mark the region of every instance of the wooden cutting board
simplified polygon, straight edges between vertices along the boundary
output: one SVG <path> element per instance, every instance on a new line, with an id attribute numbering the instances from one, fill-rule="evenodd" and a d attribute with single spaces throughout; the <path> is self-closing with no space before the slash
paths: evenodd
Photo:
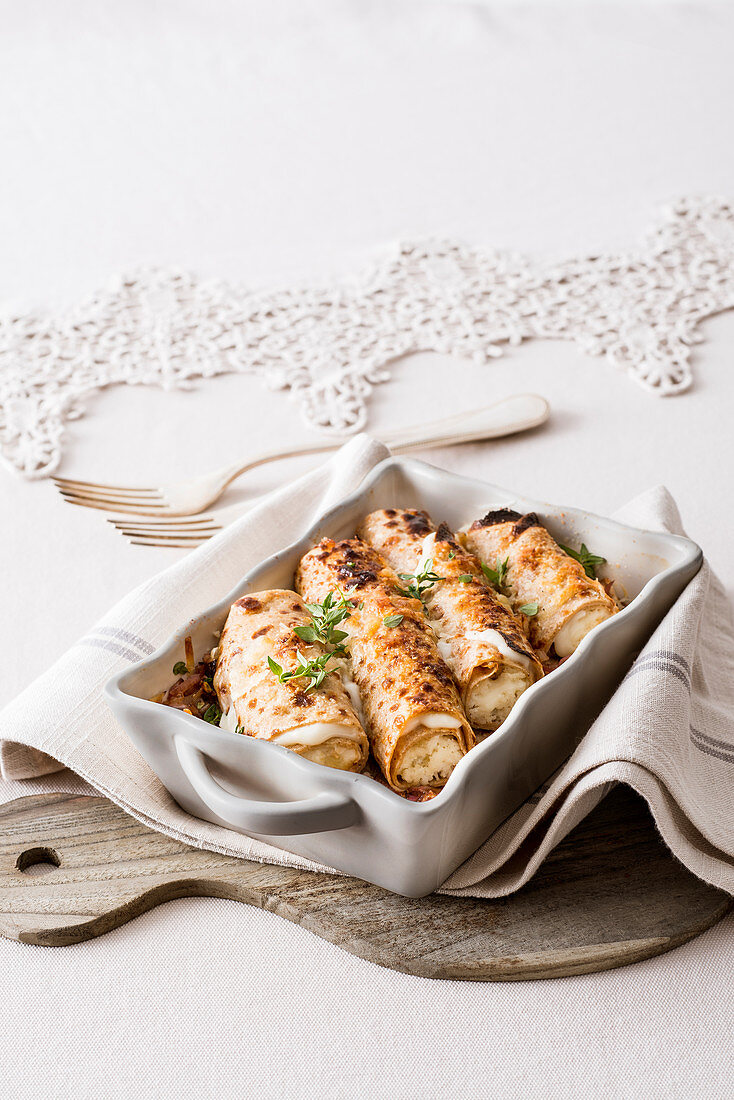
<path id="1" fill-rule="evenodd" d="M 626 788 L 617 788 L 551 855 L 531 882 L 513 896 L 495 901 L 434 895 L 420 900 L 405 899 L 358 880 L 252 863 L 195 849 L 147 828 L 103 798 L 50 794 L 21 798 L 0 807 L 0 934 L 21 942 L 51 946 L 67 945 L 103 934 L 164 901 L 190 895 L 231 898 L 256 905 L 301 925 L 357 956 L 396 970 L 428 977 L 477 980 L 514 980 L 553 977 L 604 970 L 660 954 L 687 941 L 720 920 L 732 906 L 732 898 L 696 879 L 671 856 L 657 835 L 644 801 Z"/>

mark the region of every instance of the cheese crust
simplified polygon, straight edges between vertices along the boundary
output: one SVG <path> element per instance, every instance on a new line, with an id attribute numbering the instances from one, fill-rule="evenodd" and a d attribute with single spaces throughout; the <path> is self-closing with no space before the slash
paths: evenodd
<path id="1" fill-rule="evenodd" d="M 490 513 L 470 526 L 464 536 L 465 545 L 491 568 L 496 568 L 497 561 L 507 560 L 506 586 L 513 608 L 538 602 L 538 613 L 528 620 L 529 635 L 535 649 L 547 655 L 555 645 L 556 656 L 565 657 L 573 653 L 588 632 L 619 609 L 598 580 L 587 576 L 582 565 L 561 549 L 534 512 L 523 516 L 509 509 L 502 509 Z"/>
<path id="2" fill-rule="evenodd" d="M 366 763 L 369 749 L 367 737 L 337 668 L 338 661 L 319 687 L 309 691 L 307 682 L 300 677 L 281 683 L 267 664 L 270 656 L 285 670 L 295 669 L 299 652 L 308 658 L 324 654 L 324 646 L 304 642 L 294 632 L 296 627 L 309 626 L 311 618 L 300 596 L 289 590 L 270 590 L 242 597 L 232 605 L 220 640 L 213 683 L 223 712 L 222 726 L 259 739 L 281 744 L 311 760 L 344 770 L 361 771 Z"/>
<path id="3" fill-rule="evenodd" d="M 341 625 L 347 632 L 352 675 L 359 688 L 368 736 L 374 757 L 391 787 L 398 791 L 417 786 L 442 787 L 460 758 L 474 745 L 474 736 L 462 708 L 456 685 L 438 650 L 436 638 L 426 620 L 421 602 L 401 594 L 399 579 L 380 554 L 357 538 L 336 542 L 326 538 L 302 558 L 296 576 L 296 589 L 310 602 L 322 601 L 330 592 L 341 591 L 352 603 L 351 616 Z"/>
<path id="4" fill-rule="evenodd" d="M 464 708 L 473 727 L 485 731 L 495 731 L 506 718 L 520 695 L 543 675 L 542 666 L 516 618 L 486 581 L 479 560 L 463 546 L 444 523 L 437 528 L 426 512 L 409 509 L 387 509 L 370 513 L 360 525 L 359 534 L 380 551 L 397 571 L 414 573 L 426 560 L 431 560 L 433 572 L 441 578 L 424 595 L 430 624 L 437 636 L 440 650 L 458 683 Z"/>

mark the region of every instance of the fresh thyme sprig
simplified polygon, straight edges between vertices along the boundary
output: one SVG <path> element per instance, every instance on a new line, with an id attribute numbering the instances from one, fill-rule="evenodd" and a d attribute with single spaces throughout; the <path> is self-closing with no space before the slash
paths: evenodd
<path id="1" fill-rule="evenodd" d="M 427 558 L 421 565 L 418 571 L 414 574 L 406 573 L 398 573 L 399 579 L 407 583 L 407 587 L 400 590 L 401 594 L 408 597 L 423 600 L 423 594 L 444 578 L 433 572 L 433 558 Z"/>
<path id="2" fill-rule="evenodd" d="M 285 670 L 272 657 L 268 656 L 268 665 L 271 671 L 282 684 L 294 679 L 307 679 L 309 683 L 305 690 L 309 693 L 319 687 L 329 672 L 328 663 L 335 655 L 332 651 L 310 659 L 300 652 L 296 655 L 298 663 L 295 669 Z"/>
<path id="3" fill-rule="evenodd" d="M 493 569 L 484 563 L 480 563 L 485 577 L 498 591 L 502 592 L 505 584 L 509 563 L 509 556 L 502 560 L 498 557 L 496 563 L 496 568 Z"/>
<path id="4" fill-rule="evenodd" d="M 386 627 L 393 628 L 400 624 L 403 620 L 404 616 L 401 614 L 395 614 L 391 615 L 383 616 L 383 622 Z"/>
<path id="5" fill-rule="evenodd" d="M 592 579 L 596 579 L 596 571 L 598 566 L 606 562 L 605 558 L 591 553 L 583 542 L 580 551 L 576 551 L 559 543 L 560 548 L 571 557 L 582 565 L 587 576 Z"/>
<path id="6" fill-rule="evenodd" d="M 351 615 L 353 604 L 340 593 L 336 594 L 331 590 L 321 603 L 310 603 L 306 605 L 311 617 L 311 623 L 305 626 L 296 627 L 294 631 L 299 638 L 309 643 L 319 642 L 333 648 L 329 651 L 336 654 L 345 654 L 346 650 L 343 643 L 348 636 L 348 632 L 337 629 L 338 625 Z"/>
<path id="7" fill-rule="evenodd" d="M 205 721 L 211 724 L 218 725 L 222 716 L 222 711 L 220 707 L 217 703 L 211 703 L 201 716 Z"/>
<path id="8" fill-rule="evenodd" d="M 330 659 L 346 656 L 347 650 L 343 643 L 348 636 L 347 631 L 337 629 L 339 624 L 350 617 L 354 604 L 340 592 L 330 591 L 321 603 L 306 603 L 311 619 L 310 624 L 294 627 L 294 633 L 303 641 L 328 647 L 328 651 L 316 657 L 308 658 L 302 652 L 297 652 L 297 664 L 294 669 L 286 670 L 271 657 L 267 659 L 270 670 L 282 684 L 294 679 L 304 679 L 308 681 L 306 693 L 313 691 L 321 685 L 330 670 L 328 666 Z"/>

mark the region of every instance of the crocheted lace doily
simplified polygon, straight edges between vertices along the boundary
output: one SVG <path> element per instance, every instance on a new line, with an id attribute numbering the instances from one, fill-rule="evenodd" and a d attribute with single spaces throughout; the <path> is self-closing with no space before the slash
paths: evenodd
<path id="1" fill-rule="evenodd" d="M 700 342 L 699 322 L 734 305 L 734 211 L 725 201 L 709 198 L 677 201 L 638 249 L 554 263 L 489 252 L 451 241 L 431 240 L 402 243 L 387 259 L 351 281 L 257 293 L 172 270 L 147 270 L 122 279 L 63 315 L 36 313 L 0 317 L 0 455 L 7 464 L 31 479 L 48 475 L 59 464 L 65 422 L 82 415 L 87 394 L 116 382 L 186 388 L 194 380 L 229 372 L 254 373 L 270 388 L 288 390 L 309 425 L 323 432 L 342 433 L 363 427 L 371 386 L 388 379 L 388 363 L 413 352 L 436 351 L 484 362 L 530 337 L 574 340 L 585 353 L 603 355 L 653 393 L 669 396 L 690 386 L 690 345 Z"/>

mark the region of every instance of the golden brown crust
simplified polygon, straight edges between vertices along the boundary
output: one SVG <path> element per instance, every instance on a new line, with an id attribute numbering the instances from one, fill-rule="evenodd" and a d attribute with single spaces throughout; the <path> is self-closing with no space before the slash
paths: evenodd
<path id="1" fill-rule="evenodd" d="M 355 538 L 336 543 L 325 538 L 302 558 L 296 574 L 296 588 L 310 602 L 321 602 L 329 593 L 338 590 L 354 603 L 350 619 L 340 625 L 349 631 L 349 646 L 353 675 L 361 694 L 372 752 L 392 787 L 403 790 L 406 785 L 399 780 L 401 760 L 409 746 L 421 734 L 420 727 L 405 731 L 408 724 L 424 715 L 447 714 L 458 721 L 458 727 L 447 732 L 458 741 L 463 753 L 474 744 L 473 734 L 462 709 L 454 679 L 438 651 L 435 636 L 426 621 L 420 601 L 401 594 L 398 577 L 376 550 Z M 384 621 L 400 617 L 392 626 Z"/>
<path id="2" fill-rule="evenodd" d="M 519 658 L 518 665 L 528 672 L 528 687 L 543 675 L 542 667 L 517 620 L 486 581 L 479 560 L 461 545 L 445 523 L 436 528 L 426 512 L 407 509 L 378 510 L 364 518 L 358 533 L 382 552 L 392 566 L 401 572 L 413 572 L 429 556 L 433 563 L 433 571 L 443 579 L 431 588 L 428 595 L 428 615 L 439 636 L 446 639 L 448 661 L 458 681 L 465 706 L 468 702 L 468 696 L 480 675 L 496 676 L 501 668 L 513 661 L 490 641 L 470 636 L 493 630 Z"/>
<path id="3" fill-rule="evenodd" d="M 498 561 L 508 560 L 506 590 L 514 608 L 533 602 L 538 602 L 538 614 L 527 620 L 531 642 L 537 650 L 547 653 L 562 628 L 576 612 L 600 610 L 612 615 L 618 608 L 600 582 L 587 576 L 582 565 L 563 551 L 533 512 L 524 517 L 505 509 L 488 515 L 472 524 L 464 537 L 465 545 L 494 570 Z"/>
<path id="4" fill-rule="evenodd" d="M 232 605 L 219 643 L 214 685 L 224 713 L 233 706 L 237 723 L 245 734 L 263 740 L 273 740 L 281 735 L 313 723 L 332 723 L 343 728 L 347 745 L 357 743 L 359 747 L 359 759 L 349 770 L 362 770 L 368 756 L 368 741 L 339 674 L 332 670 L 317 689 L 307 692 L 308 683 L 297 677 L 282 684 L 268 667 L 267 657 L 271 657 L 285 670 L 295 669 L 299 652 L 309 658 L 325 652 L 322 645 L 305 643 L 294 632 L 296 627 L 309 625 L 311 619 L 301 597 L 294 592 L 285 590 L 270 590 L 241 598 Z M 290 747 L 302 754 L 308 751 L 308 746 L 296 742 Z M 336 750 L 342 740 L 336 733 L 331 739 Z"/>

